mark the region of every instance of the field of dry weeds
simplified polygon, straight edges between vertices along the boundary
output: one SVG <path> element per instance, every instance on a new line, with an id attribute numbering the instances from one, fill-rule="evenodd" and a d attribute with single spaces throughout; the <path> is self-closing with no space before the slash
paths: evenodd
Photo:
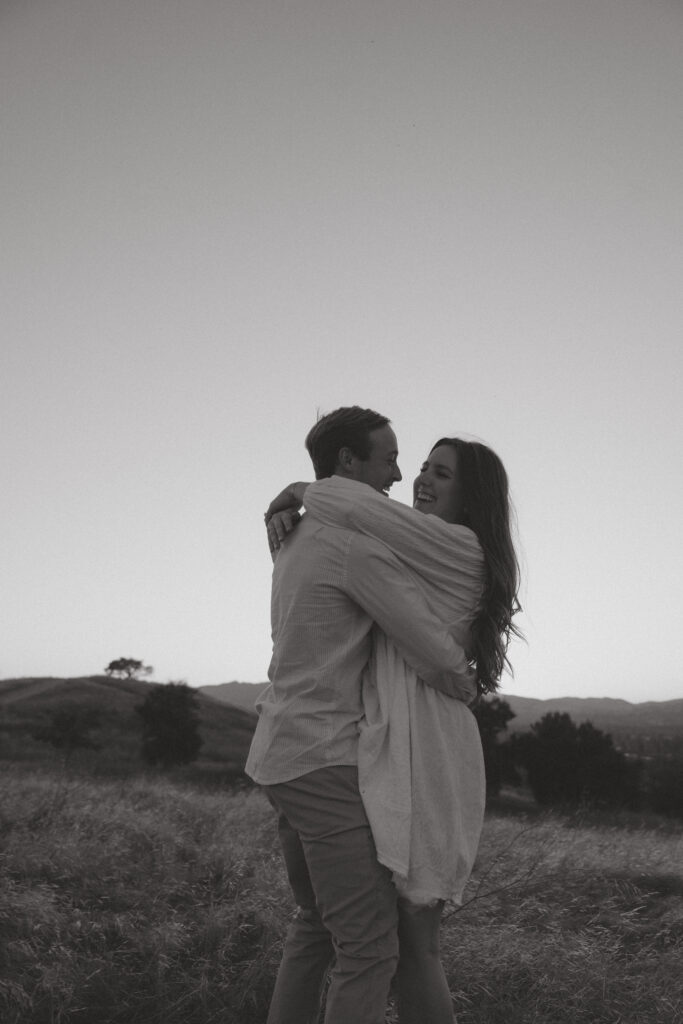
<path id="1" fill-rule="evenodd" d="M 4 769 L 0 781 L 0 1018 L 9 1024 L 262 1024 L 292 905 L 277 846 L 272 812 L 259 792 L 220 792 L 154 779 L 94 781 L 14 768 Z M 683 846 L 680 824 L 659 820 L 572 818 L 501 809 L 489 811 L 477 865 L 462 909 L 450 908 L 444 926 L 444 958 L 459 1024 L 678 1024 L 683 1021 Z"/>

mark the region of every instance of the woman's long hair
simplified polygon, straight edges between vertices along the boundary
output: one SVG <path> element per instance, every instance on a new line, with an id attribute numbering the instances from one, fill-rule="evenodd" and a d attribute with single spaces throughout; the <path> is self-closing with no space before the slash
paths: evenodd
<path id="1" fill-rule="evenodd" d="M 518 598 L 520 571 L 511 533 L 511 511 L 507 473 L 499 457 L 486 445 L 457 438 L 441 438 L 432 448 L 449 445 L 455 448 L 457 456 L 457 474 L 462 488 L 463 512 L 459 523 L 468 527 L 476 534 L 484 553 L 486 573 L 484 596 L 471 628 L 471 642 L 467 653 L 475 668 L 479 693 L 495 692 L 505 666 L 512 670 L 507 654 L 509 642 L 513 635 L 521 637 L 522 633 L 513 622 L 513 617 L 520 609 Z"/>

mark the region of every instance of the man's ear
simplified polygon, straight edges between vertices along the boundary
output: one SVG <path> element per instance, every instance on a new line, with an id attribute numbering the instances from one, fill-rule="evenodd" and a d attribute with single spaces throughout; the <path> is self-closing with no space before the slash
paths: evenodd
<path id="1" fill-rule="evenodd" d="M 347 472 L 351 470 L 355 456 L 351 449 L 347 445 L 339 449 L 337 460 L 337 464 L 342 471 Z"/>

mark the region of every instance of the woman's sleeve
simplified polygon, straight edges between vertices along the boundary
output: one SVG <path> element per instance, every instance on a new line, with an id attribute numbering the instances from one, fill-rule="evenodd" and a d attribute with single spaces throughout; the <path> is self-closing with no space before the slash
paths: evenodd
<path id="1" fill-rule="evenodd" d="M 382 542 L 402 561 L 424 578 L 436 582 L 441 586 L 455 573 L 481 577 L 483 557 L 476 535 L 468 528 L 447 523 L 435 516 L 424 514 L 389 498 L 365 484 L 337 476 L 310 483 L 304 494 L 304 507 L 313 517 L 326 525 L 357 531 Z"/>

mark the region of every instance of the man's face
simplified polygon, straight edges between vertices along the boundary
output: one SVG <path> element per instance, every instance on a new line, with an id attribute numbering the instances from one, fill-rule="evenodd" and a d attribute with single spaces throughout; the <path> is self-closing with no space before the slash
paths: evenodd
<path id="1" fill-rule="evenodd" d="M 387 493 L 393 483 L 403 478 L 397 463 L 398 453 L 398 446 L 396 437 L 390 426 L 387 425 L 370 432 L 371 448 L 369 458 L 364 461 L 354 458 L 352 471 L 349 475 L 358 481 L 368 484 L 378 491 Z"/>

